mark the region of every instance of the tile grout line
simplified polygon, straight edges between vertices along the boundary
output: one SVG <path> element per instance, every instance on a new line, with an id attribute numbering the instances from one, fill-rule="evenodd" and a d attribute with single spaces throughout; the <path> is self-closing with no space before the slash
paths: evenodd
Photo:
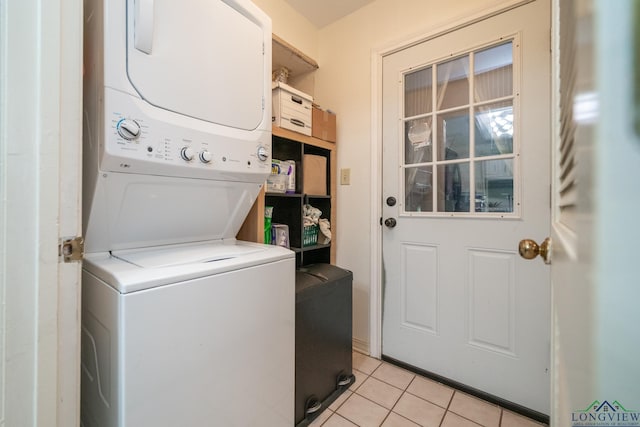
<path id="1" fill-rule="evenodd" d="M 374 369 L 367 377 L 362 383 L 358 389 L 371 377 L 380 382 L 401 391 L 401 394 L 391 408 L 387 408 L 363 395 L 354 390 L 351 394 L 356 394 L 360 397 L 386 410 L 387 412 L 380 425 L 384 424 L 387 419 L 397 404 L 405 393 L 409 386 L 417 376 L 416 374 L 411 374 L 414 376 L 404 389 L 401 389 L 396 386 L 376 377 L 373 377 L 373 374 L 382 366 L 384 362 Z M 339 406 L 341 406 L 352 396 L 350 396 Z M 410 421 L 412 421 L 402 415 L 395 413 Z M 355 424 L 352 420 L 348 420 L 351 422 Z"/>
<path id="2" fill-rule="evenodd" d="M 358 389 L 371 377 L 402 392 L 401 394 L 394 404 L 391 409 L 388 409 L 376 402 L 366 397 L 361 394 L 356 390 L 351 393 L 359 395 L 358 396 L 375 404 L 387 410 L 387 414 L 381 423 L 384 423 L 389 416 L 391 412 L 403 418 L 415 423 L 414 421 L 400 414 L 393 411 L 393 410 L 404 395 L 408 394 L 435 406 L 444 409 L 445 411 L 441 420 L 439 426 L 441 426 L 443 422 L 449 407 L 457 390 L 449 387 L 453 392 L 447 404 L 447 407 L 445 408 L 429 400 L 408 391 L 408 389 L 411 385 L 418 377 L 425 378 L 417 374 L 411 373 L 412 378 L 404 389 L 402 389 L 381 379 L 374 376 L 374 374 L 384 363 L 383 361 L 371 374 L 367 375 L 367 376 Z M 434 382 L 440 385 L 442 383 Z M 463 417 L 461 418 L 468 419 Z M 352 422 L 352 420 L 348 420 Z M 468 420 L 472 422 L 472 420 Z"/>
<path id="3" fill-rule="evenodd" d="M 418 396 L 416 396 L 411 393 L 407 391 L 410 386 L 415 380 L 418 376 L 417 374 L 413 374 L 413 377 L 404 390 L 393 406 L 389 411 L 386 418 L 385 417 L 385 421 L 392 412 L 398 416 L 406 420 L 415 424 L 419 424 L 412 420 L 399 413 L 393 411 L 393 410 L 405 394 L 409 394 L 416 397 L 421 398 Z"/>
<path id="4" fill-rule="evenodd" d="M 456 390 L 455 389 L 451 389 L 453 390 L 453 393 L 452 393 L 444 413 L 440 423 L 439 426 L 440 427 L 441 427 L 444 422 L 444 418 L 445 419 L 450 407 L 456 392 Z"/>
<path id="5" fill-rule="evenodd" d="M 389 409 L 376 402 L 371 399 L 356 392 L 353 393 L 356 394 L 360 397 L 382 408 L 388 411 L 390 411 L 393 409 Z M 397 400 L 395 404 L 394 402 L 394 408 L 396 403 L 397 405 Z M 401 395 L 398 399 L 398 402 L 400 399 Z M 350 395 L 349 397 L 351 397 Z"/>
<path id="6" fill-rule="evenodd" d="M 382 426 L 388 418 L 392 411 L 390 410 L 389 409 L 386 415 L 382 421 L 379 425 L 380 426 Z"/>
<path id="7" fill-rule="evenodd" d="M 319 427 L 321 427 L 325 425 L 328 421 L 328 420 L 336 413 L 332 411 L 327 408 L 327 411 L 331 412 L 331 415 L 328 416 L 326 420 L 321 423 Z"/>
<path id="8" fill-rule="evenodd" d="M 404 392 L 407 392 L 408 388 L 419 375 L 403 370 L 403 371 L 408 373 L 412 375 L 413 378 L 409 382 L 404 388 L 401 388 L 382 379 L 374 376 L 373 378 L 377 380 L 395 388 Z M 368 377 L 372 377 L 376 370 L 378 369 L 376 368 Z M 390 365 L 388 366 L 392 366 L 394 365 Z M 402 368 L 397 368 L 400 369 Z"/>
<path id="9" fill-rule="evenodd" d="M 401 394 L 392 406 L 388 411 L 385 417 L 380 425 L 383 425 L 393 411 L 393 410 L 404 395 L 407 391 L 409 387 L 413 382 L 418 375 L 411 373 L 412 377 L 404 389 L 402 389 L 379 378 L 375 377 L 374 378 L 384 384 L 386 384 L 397 389 L 401 391 Z M 370 376 L 371 377 L 385 362 L 382 362 L 372 373 Z M 400 414 L 393 412 L 397 415 L 413 423 L 413 421 L 405 417 Z"/>
<path id="10" fill-rule="evenodd" d="M 345 390 L 346 391 L 342 393 L 350 392 L 349 396 L 345 398 L 343 402 L 342 402 L 336 407 L 334 411 L 331 412 L 337 413 L 338 409 L 342 407 L 347 400 L 355 393 L 355 391 Z M 340 397 L 342 397 L 341 395 Z M 327 409 L 329 409 L 328 407 Z"/>
<path id="11" fill-rule="evenodd" d="M 475 424 L 482 427 L 489 427 L 482 424 L 478 422 L 456 412 L 452 410 L 448 410 L 453 400 L 454 395 L 459 392 L 462 394 L 467 395 L 461 391 L 454 389 L 455 391 L 453 395 L 452 396 L 451 401 L 448 407 L 447 408 L 447 412 L 450 412 L 461 418 L 462 418 Z M 496 427 L 500 427 L 502 418 L 503 410 L 503 408 L 497 405 L 494 405 L 481 399 L 477 399 L 488 405 L 495 406 L 500 410 L 500 414 L 498 426 Z"/>
<path id="12" fill-rule="evenodd" d="M 368 374 L 353 367 L 366 376 L 360 387 L 370 376 L 387 385 L 402 391 L 402 393 L 388 413 L 383 422 L 388 418 L 391 412 L 399 416 L 412 422 L 411 420 L 393 411 L 403 396 L 407 393 L 412 396 L 423 400 L 441 408 L 443 407 L 420 396 L 408 391 L 408 389 L 418 377 L 429 380 L 437 384 L 454 390 L 445 409 L 445 412 L 439 426 L 441 427 L 448 412 L 460 417 L 479 426 L 487 427 L 450 409 L 452 403 L 456 393 L 467 394 L 460 390 L 445 385 L 441 383 L 422 376 L 416 373 L 411 372 L 387 363 L 387 365 L 397 368 L 414 376 L 405 388 L 400 388 L 395 385 L 374 376 L 374 373 L 380 369 L 386 362 L 382 361 Z M 498 423 L 498 427 L 502 426 L 504 410 L 500 405 L 496 405 L 476 397 L 476 399 L 488 405 L 496 407 L 500 410 Z M 354 389 L 353 393 L 387 410 L 387 408 L 368 398 L 358 393 Z M 360 353 L 366 357 L 370 358 L 370 356 Z M 523 418 L 529 419 L 527 416 Z"/>

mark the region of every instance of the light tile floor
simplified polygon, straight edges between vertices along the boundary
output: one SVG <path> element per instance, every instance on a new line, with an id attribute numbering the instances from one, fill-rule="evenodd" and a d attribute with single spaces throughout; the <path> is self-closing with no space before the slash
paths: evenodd
<path id="1" fill-rule="evenodd" d="M 434 427 L 538 427 L 542 425 L 530 419 L 508 411 L 502 408 L 400 368 L 354 351 L 353 356 L 353 365 L 356 382 L 312 423 L 311 427 L 413 427 L 417 426 Z"/>

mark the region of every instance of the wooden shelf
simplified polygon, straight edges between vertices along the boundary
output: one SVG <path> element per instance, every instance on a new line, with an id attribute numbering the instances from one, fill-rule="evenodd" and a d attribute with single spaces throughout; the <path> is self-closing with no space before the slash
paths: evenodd
<path id="1" fill-rule="evenodd" d="M 329 164 L 328 189 L 329 195 L 308 195 L 297 193 L 265 193 L 263 188 L 246 220 L 238 234 L 237 239 L 264 243 L 264 208 L 266 197 L 288 203 L 295 203 L 295 199 L 303 199 L 307 198 L 316 200 L 321 205 L 326 202 L 330 208 L 329 218 L 331 226 L 332 240 L 329 244 L 304 247 L 292 247 L 291 249 L 301 256 L 306 253 L 316 253 L 313 251 L 329 251 L 330 263 L 335 264 L 336 250 L 335 241 L 337 229 L 336 217 L 337 205 L 336 201 L 337 187 L 337 176 L 336 171 L 337 159 L 336 144 L 323 140 L 273 126 L 272 131 L 273 137 L 282 138 L 293 144 L 297 143 L 304 144 L 300 150 L 307 146 L 316 147 L 325 151 Z M 300 216 L 296 221 L 302 220 Z"/>
<path id="2" fill-rule="evenodd" d="M 295 248 L 303 252 L 306 251 L 324 248 L 327 248 L 331 246 L 331 243 L 327 243 L 329 244 L 319 244 L 307 246 L 305 246 L 301 248 Z"/>
<path id="3" fill-rule="evenodd" d="M 297 193 L 282 193 L 272 192 L 268 192 L 264 194 L 266 195 L 264 196 L 273 197 L 277 197 L 302 198 L 303 196 L 304 195 Z"/>
<path id="4" fill-rule="evenodd" d="M 272 33 L 272 71 L 276 71 L 284 67 L 288 69 L 290 73 L 290 76 L 298 76 L 315 70 L 319 68 L 317 62 L 276 35 Z"/>
<path id="5" fill-rule="evenodd" d="M 300 198 L 321 199 L 329 199 L 332 197 L 329 195 L 316 195 L 310 194 L 290 193 L 267 192 L 265 195 L 267 197 L 273 197 L 296 198 Z"/>
<path id="6" fill-rule="evenodd" d="M 296 132 L 273 125 L 272 126 L 272 132 L 273 136 L 277 136 L 283 138 L 288 139 L 315 146 L 329 150 L 334 150 L 337 144 L 317 138 L 309 136 Z"/>

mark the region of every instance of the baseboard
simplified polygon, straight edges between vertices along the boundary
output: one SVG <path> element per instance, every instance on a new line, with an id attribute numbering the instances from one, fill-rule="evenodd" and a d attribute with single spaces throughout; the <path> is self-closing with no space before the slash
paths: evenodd
<path id="1" fill-rule="evenodd" d="M 355 338 L 352 338 L 352 346 L 355 351 L 357 351 L 366 355 L 370 355 L 369 342 Z"/>
<path id="2" fill-rule="evenodd" d="M 499 406 L 510 411 L 524 416 L 548 425 L 550 421 L 549 416 L 531 409 L 485 392 L 466 385 L 439 375 L 413 366 L 387 356 L 382 355 L 382 360 L 402 368 L 451 387 L 463 392 Z"/>

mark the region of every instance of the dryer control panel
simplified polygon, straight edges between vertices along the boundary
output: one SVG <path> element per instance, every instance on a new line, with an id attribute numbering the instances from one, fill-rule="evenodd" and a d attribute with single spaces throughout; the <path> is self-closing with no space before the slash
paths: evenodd
<path id="1" fill-rule="evenodd" d="M 264 175 L 270 173 L 271 161 L 271 131 L 250 131 L 227 128 L 184 116 L 180 116 L 151 107 L 145 102 L 133 96 L 117 91 L 107 90 L 105 102 L 105 131 L 99 169 L 104 171 L 200 178 L 259 182 L 265 179 Z"/>

